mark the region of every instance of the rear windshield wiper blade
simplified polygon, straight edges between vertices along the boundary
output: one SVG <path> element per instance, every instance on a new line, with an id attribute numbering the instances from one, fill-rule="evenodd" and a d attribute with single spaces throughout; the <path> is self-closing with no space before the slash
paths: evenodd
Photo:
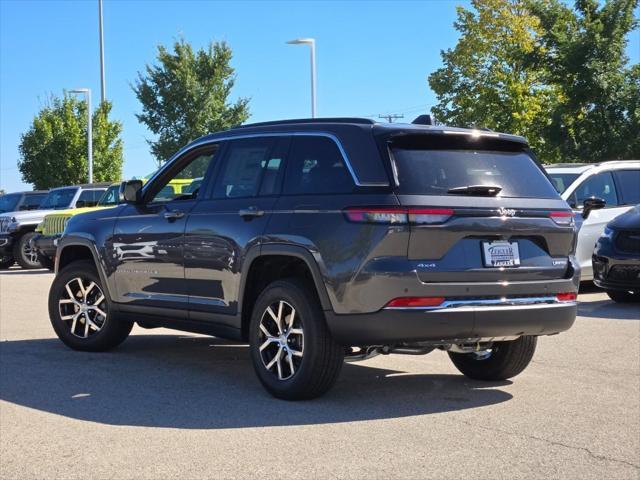
<path id="1" fill-rule="evenodd" d="M 455 187 L 448 189 L 447 193 L 454 194 L 471 195 L 475 195 L 496 196 L 502 189 L 502 187 L 497 185 L 468 185 L 466 186 Z"/>

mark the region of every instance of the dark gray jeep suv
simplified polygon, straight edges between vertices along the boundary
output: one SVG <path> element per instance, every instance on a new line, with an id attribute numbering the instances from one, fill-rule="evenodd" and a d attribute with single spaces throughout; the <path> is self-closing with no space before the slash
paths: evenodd
<path id="1" fill-rule="evenodd" d="M 537 337 L 567 330 L 574 323 L 579 273 L 573 257 L 576 231 L 572 211 L 559 196 L 522 137 L 485 131 L 426 125 L 385 125 L 362 119 L 344 118 L 283 121 L 249 125 L 200 138 L 181 150 L 143 186 L 139 181 L 128 181 L 121 186 L 122 206 L 73 216 L 59 243 L 56 259 L 57 274 L 50 292 L 49 307 L 52 324 L 61 340 L 75 350 L 100 351 L 115 347 L 127 337 L 134 322 L 145 328 L 167 327 L 248 342 L 256 374 L 269 392 L 283 399 L 301 399 L 319 396 L 334 384 L 344 360 L 357 360 L 388 353 L 424 354 L 436 349 L 447 351 L 458 370 L 473 379 L 496 380 L 518 375 L 532 359 Z M 167 185 L 187 184 L 197 178 L 198 186 L 167 195 Z"/>

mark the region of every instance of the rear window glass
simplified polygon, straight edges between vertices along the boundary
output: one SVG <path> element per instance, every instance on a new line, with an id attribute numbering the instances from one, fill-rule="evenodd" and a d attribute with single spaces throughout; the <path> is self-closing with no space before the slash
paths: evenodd
<path id="1" fill-rule="evenodd" d="M 551 171 L 548 171 L 548 174 L 552 181 L 554 186 L 559 193 L 563 193 L 579 176 L 579 174 L 565 173 L 555 173 Z"/>
<path id="2" fill-rule="evenodd" d="M 399 184 L 398 192 L 402 194 L 431 195 L 456 195 L 448 192 L 452 188 L 481 185 L 501 186 L 500 197 L 529 197 L 558 198 L 558 193 L 545 175 L 526 152 L 466 150 L 449 150 L 409 149 L 395 148 L 393 150 Z"/>

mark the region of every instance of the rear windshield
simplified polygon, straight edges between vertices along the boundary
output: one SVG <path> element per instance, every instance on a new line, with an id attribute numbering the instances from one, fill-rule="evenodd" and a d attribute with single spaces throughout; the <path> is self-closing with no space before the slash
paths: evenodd
<path id="1" fill-rule="evenodd" d="M 21 197 L 21 194 L 7 194 L 3 195 L 0 195 L 0 213 L 14 211 Z"/>
<path id="2" fill-rule="evenodd" d="M 563 193 L 579 176 L 579 174 L 567 173 L 555 173 L 552 171 L 547 171 L 548 174 L 552 181 L 554 186 L 559 193 Z"/>
<path id="3" fill-rule="evenodd" d="M 393 148 L 399 186 L 398 193 L 413 195 L 454 195 L 458 193 L 448 193 L 449 189 L 479 185 L 501 186 L 500 197 L 523 197 L 558 198 L 558 194 L 548 179 L 526 152 L 469 150 L 413 149 Z"/>

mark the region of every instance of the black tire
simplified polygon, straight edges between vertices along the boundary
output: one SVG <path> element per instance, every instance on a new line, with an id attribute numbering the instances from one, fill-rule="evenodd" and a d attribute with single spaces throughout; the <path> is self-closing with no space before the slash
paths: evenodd
<path id="1" fill-rule="evenodd" d="M 33 247 L 29 245 L 30 240 L 38 234 L 35 232 L 27 232 L 18 238 L 14 245 L 13 254 L 16 261 L 23 269 L 34 269 L 43 268 L 39 260 L 39 256 Z"/>
<path id="2" fill-rule="evenodd" d="M 606 292 L 610 299 L 616 302 L 621 303 L 640 302 L 640 293 L 633 293 L 628 291 L 608 290 Z"/>
<path id="3" fill-rule="evenodd" d="M 122 320 L 115 313 L 107 292 L 103 285 L 93 262 L 86 260 L 79 260 L 69 264 L 57 274 L 52 284 L 49 295 L 49 313 L 52 326 L 59 339 L 70 348 L 77 350 L 94 352 L 110 350 L 124 341 L 128 336 L 133 326 L 133 322 Z M 81 279 L 87 292 L 84 300 L 88 305 L 93 301 L 107 317 L 103 317 L 95 311 L 83 313 L 75 320 L 61 318 L 80 312 L 80 307 L 68 302 L 61 304 L 61 300 L 70 299 L 66 287 L 69 282 L 72 293 L 76 293 L 77 279 Z M 87 315 L 90 319 L 99 329 L 89 328 L 83 315 Z M 74 299 L 79 302 L 84 301 L 78 295 L 74 295 Z M 105 299 L 99 302 L 101 293 Z M 95 282 L 95 287 L 88 288 Z M 82 337 L 83 332 L 86 338 Z"/>
<path id="4" fill-rule="evenodd" d="M 529 364 L 534 354 L 538 338 L 534 336 L 523 336 L 514 341 L 494 342 L 492 348 L 491 353 L 486 359 L 481 359 L 474 353 L 460 353 L 448 352 L 451 359 L 456 368 L 467 377 L 478 380 L 491 381 L 505 380 L 521 373 Z"/>
<path id="5" fill-rule="evenodd" d="M 45 268 L 51 271 L 54 271 L 54 266 L 55 260 L 52 258 L 39 254 L 39 261 L 43 268 Z"/>
<path id="6" fill-rule="evenodd" d="M 7 255 L 0 257 L 0 270 L 2 270 L 9 269 L 15 262 L 15 260 L 12 255 Z"/>
<path id="7" fill-rule="evenodd" d="M 253 308 L 250 324 L 249 338 L 251 357 L 258 378 L 267 391 L 277 398 L 289 400 L 299 400 L 315 398 L 327 392 L 337 380 L 344 361 L 344 349 L 333 340 L 327 325 L 315 291 L 297 279 L 286 279 L 271 283 L 259 296 Z M 270 322 L 267 309 L 271 306 L 279 304 L 284 301 L 283 312 L 283 332 L 296 329 L 302 332 L 287 338 L 285 346 L 273 342 L 261 353 L 260 348 L 267 337 L 261 329 L 261 323 L 265 315 L 264 327 Z M 274 350 L 270 360 L 282 354 L 287 356 L 282 358 L 282 380 L 277 371 L 277 364 L 267 370 L 267 360 Z M 291 308 L 295 309 L 294 322 L 285 328 L 291 316 Z M 277 332 L 277 322 L 273 321 L 269 331 Z M 294 352 L 302 352 L 300 357 L 293 356 Z M 289 362 L 295 367 L 292 374 Z"/>

